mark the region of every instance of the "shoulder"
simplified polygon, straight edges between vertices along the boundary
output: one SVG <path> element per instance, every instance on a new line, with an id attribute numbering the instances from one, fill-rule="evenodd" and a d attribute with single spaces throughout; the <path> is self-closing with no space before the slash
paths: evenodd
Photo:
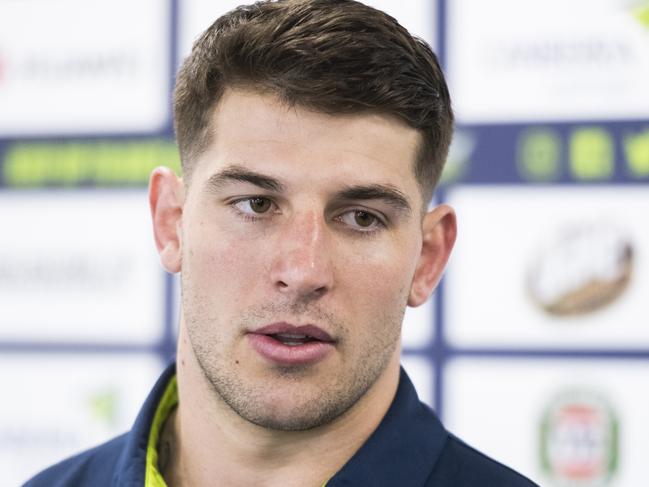
<path id="1" fill-rule="evenodd" d="M 501 487 L 533 487 L 538 485 L 508 467 L 490 458 L 462 441 L 450 433 L 448 438 L 432 472 L 427 481 L 426 486 L 440 485 L 471 486 L 475 485 Z"/>
<path id="2" fill-rule="evenodd" d="M 126 442 L 126 435 L 121 435 L 103 444 L 64 460 L 44 470 L 26 482 L 23 487 L 80 487 L 87 486 L 98 487 L 110 485 L 115 471 L 115 467 Z"/>

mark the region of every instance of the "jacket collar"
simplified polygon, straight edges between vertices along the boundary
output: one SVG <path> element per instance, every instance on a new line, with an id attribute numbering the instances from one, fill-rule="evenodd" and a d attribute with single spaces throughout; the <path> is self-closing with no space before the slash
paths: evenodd
<path id="1" fill-rule="evenodd" d="M 433 412 L 419 400 L 414 387 L 402 367 L 396 395 L 388 411 L 378 427 L 348 462 L 326 483 L 326 487 L 340 487 L 370 485 L 374 487 L 401 486 L 422 487 L 429 476 L 448 438 L 448 434 Z M 150 429 L 156 410 L 167 385 L 176 372 L 175 364 L 171 364 L 163 373 L 151 391 L 138 415 L 117 463 L 113 480 L 113 486 L 142 487 L 144 483 L 147 445 Z"/>
<path id="2" fill-rule="evenodd" d="M 167 367 L 155 384 L 144 403 L 127 438 L 124 448 L 118 459 L 113 480 L 113 486 L 140 487 L 144 486 L 146 459 L 147 447 L 150 429 L 159 403 L 169 382 L 176 372 L 175 362 Z"/>
<path id="3" fill-rule="evenodd" d="M 388 411 L 379 426 L 352 458 L 326 483 L 326 487 L 340 487 L 364 485 L 370 485 L 374 487 L 401 486 L 422 487 L 429 476 L 448 438 L 448 434 L 433 412 L 419 400 L 414 387 L 406 373 L 402 367 L 398 388 L 394 399 Z"/>

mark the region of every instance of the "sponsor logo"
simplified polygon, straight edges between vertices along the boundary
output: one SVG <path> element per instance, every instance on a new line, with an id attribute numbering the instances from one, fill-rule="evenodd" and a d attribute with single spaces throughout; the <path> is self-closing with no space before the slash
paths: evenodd
<path id="1" fill-rule="evenodd" d="M 35 86 L 45 83 L 51 88 L 52 84 L 68 85 L 72 83 L 83 83 L 130 82 L 137 79 L 147 67 L 138 52 L 131 52 L 124 50 L 107 50 L 103 52 L 90 52 L 68 53 L 47 52 L 29 53 L 16 57 L 15 52 L 13 58 L 7 57 L 12 53 L 0 51 L 0 83 L 16 90 L 36 89 Z"/>
<path id="2" fill-rule="evenodd" d="M 604 307 L 617 299 L 628 286 L 631 278 L 634 261 L 634 253 L 632 245 L 625 232 L 615 225 L 599 221 L 590 223 L 577 223 L 567 226 L 559 233 L 558 238 L 540 251 L 527 272 L 527 291 L 534 303 L 550 314 L 560 316 L 588 313 Z"/>
<path id="3" fill-rule="evenodd" d="M 117 389 L 111 386 L 90 393 L 86 400 L 86 404 L 90 411 L 92 417 L 99 423 L 110 428 L 115 428 L 117 424 L 120 395 Z"/>
<path id="4" fill-rule="evenodd" d="M 465 176 L 471 163 L 471 159 L 474 153 L 476 144 L 476 136 L 465 130 L 457 130 L 454 135 L 453 140 L 449 149 L 449 153 L 440 179 L 440 184 L 444 185 L 458 182 Z"/>
<path id="5" fill-rule="evenodd" d="M 581 180 L 604 180 L 611 179 L 614 172 L 615 159 L 614 138 L 605 130 L 598 127 L 584 127 L 574 130 L 571 136 L 569 146 L 571 172 Z"/>
<path id="6" fill-rule="evenodd" d="M 58 55 L 53 53 L 46 55 L 39 54 L 26 57 L 18 68 L 23 80 L 37 80 L 41 81 L 91 79 L 106 79 L 125 78 L 129 79 L 135 77 L 138 71 L 139 61 L 134 54 L 124 51 L 116 51 L 112 52 L 94 52 Z"/>
<path id="7" fill-rule="evenodd" d="M 628 171 L 631 176 L 637 179 L 649 176 L 649 128 L 642 131 L 630 132 L 625 135 L 622 143 L 628 162 Z"/>
<path id="8" fill-rule="evenodd" d="M 518 173 L 524 180 L 541 183 L 557 181 L 563 177 L 568 177 L 577 182 L 610 181 L 614 179 L 616 162 L 615 155 L 615 146 L 622 147 L 624 157 L 619 167 L 624 167 L 628 176 L 635 180 L 649 178 L 649 129 L 640 123 L 638 126 L 626 131 L 620 135 L 601 126 L 576 126 L 569 132 L 563 134 L 557 130 L 545 127 L 536 127 L 525 129 L 518 135 L 516 158 Z"/>
<path id="9" fill-rule="evenodd" d="M 81 251 L 70 253 L 58 252 L 54 254 L 42 253 L 34 256 L 33 252 L 23 253 L 16 251 L 6 251 L 0 248 L 0 290 L 6 289 L 12 292 L 56 289 L 58 291 L 112 291 L 123 287 L 129 279 L 133 266 L 132 257 L 122 252 L 111 253 L 103 252 L 85 253 Z"/>
<path id="10" fill-rule="evenodd" d="M 602 487 L 608 485 L 615 474 L 618 466 L 619 424 L 611 406 L 600 396 L 588 391 L 575 390 L 565 392 L 554 398 L 543 414 L 540 431 L 540 459 L 543 472 L 558 487 Z"/>
<path id="11" fill-rule="evenodd" d="M 4 163 L 0 160 L 0 180 L 9 187 L 71 186 L 95 185 L 100 186 L 132 185 L 145 186 L 152 170 L 159 165 L 167 165 L 180 174 L 181 167 L 177 148 L 173 141 L 157 139 L 145 139 L 132 141 L 52 142 L 47 143 L 35 142 L 22 142 L 11 145 L 7 148 Z"/>
<path id="12" fill-rule="evenodd" d="M 622 41 L 608 40 L 594 37 L 574 40 L 570 39 L 563 39 L 541 40 L 534 42 L 521 42 L 513 46 L 506 44 L 494 46 L 492 57 L 495 64 L 513 69 L 528 69 L 532 67 L 542 67 L 565 68 L 577 66 L 606 68 L 616 66 L 624 66 L 633 62 L 635 57 L 632 46 Z"/>
<path id="13" fill-rule="evenodd" d="M 634 18 L 643 26 L 649 30 L 649 0 L 630 0 L 631 6 L 631 11 Z"/>
<path id="14" fill-rule="evenodd" d="M 533 128 L 524 131 L 521 135 L 517 145 L 517 163 L 519 171 L 525 179 L 537 182 L 553 181 L 559 178 L 561 169 L 561 140 L 558 134 L 554 130 L 546 128 Z"/>

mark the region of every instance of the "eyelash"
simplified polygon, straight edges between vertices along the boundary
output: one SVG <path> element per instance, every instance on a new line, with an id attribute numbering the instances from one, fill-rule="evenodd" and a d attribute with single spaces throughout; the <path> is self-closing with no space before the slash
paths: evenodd
<path id="1" fill-rule="evenodd" d="M 250 197 L 240 198 L 233 201 L 229 202 L 229 204 L 236 213 L 246 221 L 255 222 L 264 219 L 266 213 L 254 213 L 256 212 L 248 213 L 243 211 L 238 208 L 237 205 L 244 202 L 248 202 L 249 203 L 256 199 L 262 199 L 268 201 L 276 210 L 277 205 L 269 198 L 262 196 L 248 196 Z M 273 212 L 272 208 L 269 212 Z"/>
<path id="2" fill-rule="evenodd" d="M 348 226 L 354 233 L 363 237 L 371 237 L 387 227 L 386 223 L 378 216 L 374 213 L 368 210 L 355 208 L 356 209 L 350 209 L 339 215 L 334 219 L 344 224 L 341 219 L 346 215 L 351 215 L 353 219 L 356 213 L 365 213 L 373 218 L 373 224 L 369 227 L 354 227 L 348 224 Z"/>
<path id="3" fill-rule="evenodd" d="M 373 212 L 363 208 L 351 208 L 336 216 L 334 220 L 344 224 L 353 232 L 358 235 L 364 237 L 371 237 L 387 227 L 387 225 L 384 220 Z M 277 206 L 273 200 L 264 196 L 248 196 L 250 197 L 240 198 L 227 203 L 244 221 L 253 222 L 259 221 L 264 219 L 266 214 L 275 212 L 272 209 L 265 213 L 248 213 L 241 210 L 236 205 L 245 202 L 249 203 L 253 200 L 258 199 L 262 199 L 267 201 L 277 210 Z M 364 227 L 353 227 L 344 223 L 342 220 L 345 215 L 358 213 L 356 212 L 364 213 L 370 216 L 374 219 L 374 224 L 368 229 L 361 229 Z"/>

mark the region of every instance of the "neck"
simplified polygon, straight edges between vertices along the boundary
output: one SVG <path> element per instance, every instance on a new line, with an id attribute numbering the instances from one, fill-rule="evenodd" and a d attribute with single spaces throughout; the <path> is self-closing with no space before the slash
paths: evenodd
<path id="1" fill-rule="evenodd" d="M 238 486 L 321 486 L 347 462 L 378 426 L 393 400 L 399 380 L 399 354 L 397 349 L 389 364 L 376 382 L 360 400 L 346 412 L 328 424 L 307 431 L 284 431 L 270 430 L 251 423 L 240 417 L 221 400 L 203 374 L 193 354 L 186 337 L 181 331 L 178 354 L 177 373 L 179 392 L 179 405 L 175 414 L 167 421 L 160 444 L 170 445 L 169 461 L 160 468 L 170 487 L 211 485 Z"/>

